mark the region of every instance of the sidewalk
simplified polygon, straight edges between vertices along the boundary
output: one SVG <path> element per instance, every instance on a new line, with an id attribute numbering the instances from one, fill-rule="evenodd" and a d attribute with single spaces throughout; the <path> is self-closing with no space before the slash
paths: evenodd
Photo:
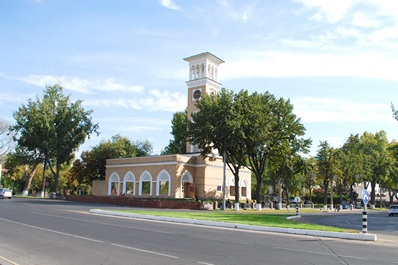
<path id="1" fill-rule="evenodd" d="M 283 233 L 292 234 L 325 237 L 345 239 L 368 241 L 377 241 L 377 235 L 373 234 L 350 233 L 332 232 L 312 230 L 297 229 L 287 228 L 281 228 L 251 225 L 230 223 L 219 222 L 199 220 L 179 218 L 144 215 L 119 212 L 115 212 L 96 209 L 92 209 L 88 212 L 95 214 L 114 216 L 135 218 L 149 220 L 165 221 L 169 222 L 182 223 L 197 225 L 202 225 L 237 229 L 246 230 L 269 232 Z M 300 218 L 300 216 L 294 217 L 292 218 Z"/>

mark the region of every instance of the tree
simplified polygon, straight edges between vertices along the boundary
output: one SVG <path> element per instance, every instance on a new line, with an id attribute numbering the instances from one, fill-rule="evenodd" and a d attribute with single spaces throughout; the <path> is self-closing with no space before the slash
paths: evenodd
<path id="1" fill-rule="evenodd" d="M 24 182 L 24 186 L 22 192 L 22 196 L 26 196 L 28 195 L 31 183 L 39 166 L 43 162 L 42 160 L 43 158 L 40 151 L 38 149 L 30 150 L 17 144 L 17 147 L 14 152 L 8 153 L 6 160 L 5 166 L 8 170 L 8 174 L 11 175 L 18 174 L 20 169 L 19 165 L 21 165 L 23 169 Z"/>
<path id="2" fill-rule="evenodd" d="M 341 164 L 342 179 L 344 183 L 348 186 L 350 197 L 350 201 L 353 202 L 356 198 L 356 194 L 354 194 L 354 187 L 359 180 L 360 182 L 360 176 L 364 176 L 363 163 L 363 154 L 361 151 L 361 140 L 359 135 L 351 134 L 341 148 L 340 147 L 341 153 L 341 160 L 340 166 Z"/>
<path id="3" fill-rule="evenodd" d="M 77 179 L 79 181 L 79 185 L 84 184 L 91 184 L 93 180 L 104 180 L 106 171 L 106 160 L 116 158 L 141 157 L 150 155 L 152 151 L 152 146 L 150 142 L 146 141 L 132 141 L 118 134 L 111 137 L 111 139 L 106 141 L 102 141 L 90 151 L 83 151 L 81 155 L 81 159 L 77 159 L 74 163 L 71 172 L 73 179 Z"/>
<path id="4" fill-rule="evenodd" d="M 165 147 L 165 148 L 161 153 L 162 155 L 173 154 L 182 154 L 186 153 L 188 126 L 187 111 L 183 112 L 177 112 L 173 114 L 172 125 L 172 129 L 171 134 L 173 135 L 173 139 L 169 141 L 169 145 Z"/>
<path id="5" fill-rule="evenodd" d="M 303 168 L 302 173 L 304 176 L 303 184 L 306 189 L 309 190 L 309 196 L 308 200 L 312 202 L 312 191 L 314 184 L 315 186 L 316 168 L 316 161 L 314 157 L 310 157 L 308 158 L 304 158 Z"/>
<path id="6" fill-rule="evenodd" d="M 188 140 L 193 144 L 197 144 L 204 158 L 216 150 L 225 157 L 228 166 L 234 176 L 235 184 L 235 209 L 239 209 L 239 169 L 243 166 L 246 153 L 245 147 L 243 139 L 245 136 L 242 127 L 244 120 L 242 116 L 242 105 L 235 103 L 247 95 L 247 91 L 242 91 L 237 95 L 223 88 L 219 94 L 203 95 L 196 105 L 199 111 L 192 114 L 192 120 L 188 126 Z"/>
<path id="7" fill-rule="evenodd" d="M 390 155 L 387 149 L 388 147 L 388 141 L 387 136 L 385 131 L 379 131 L 374 134 L 366 132 L 361 136 L 362 146 L 362 151 L 364 155 L 363 159 L 365 163 L 365 172 L 364 177 L 366 181 L 370 182 L 371 188 L 371 199 L 370 203 L 373 208 L 375 204 L 376 184 L 381 183 L 384 181 L 388 174 L 389 168 L 391 166 L 392 162 Z"/>
<path id="8" fill-rule="evenodd" d="M 382 184 L 384 188 L 386 188 L 388 191 L 389 196 L 389 200 L 392 205 L 394 197 L 395 195 L 396 199 L 398 199 L 398 195 L 397 197 L 398 191 L 398 144 L 395 140 L 389 144 L 388 148 L 388 152 L 389 152 L 392 159 L 391 167 L 389 169 L 388 176 Z"/>
<path id="9" fill-rule="evenodd" d="M 261 189 L 267 160 L 272 152 L 281 151 L 283 146 L 296 152 L 304 151 L 311 141 L 299 138 L 304 134 L 304 127 L 292 112 L 293 107 L 290 102 L 283 99 L 276 100 L 274 96 L 269 93 L 261 94 L 256 93 L 249 95 L 248 91 L 243 90 L 236 94 L 223 89 L 219 95 L 204 96 L 197 104 L 199 111 L 192 114 L 193 120 L 189 125 L 189 138 L 192 143 L 197 144 L 202 151 L 202 155 L 207 155 L 214 149 L 218 149 L 221 154 L 225 154 L 230 169 L 235 177 L 235 186 L 239 181 L 239 170 L 242 166 L 246 166 L 256 175 L 256 194 L 257 208 L 261 208 Z M 235 191 L 235 200 L 239 199 L 239 190 L 238 187 Z"/>
<path id="10" fill-rule="evenodd" d="M 255 192 L 255 198 L 258 204 L 261 202 L 261 186 L 265 177 L 264 173 L 269 160 L 281 162 L 279 169 L 274 165 L 274 168 L 281 174 L 273 174 L 277 178 L 274 181 L 280 180 L 285 177 L 285 184 L 290 183 L 289 179 L 281 173 L 282 167 L 287 170 L 286 166 L 291 166 L 296 163 L 297 154 L 301 152 L 307 152 L 307 148 L 311 142 L 310 140 L 301 138 L 305 133 L 305 129 L 300 120 L 293 112 L 293 106 L 289 100 L 284 100 L 283 98 L 277 99 L 271 94 L 267 92 L 263 94 L 253 93 L 246 101 L 242 101 L 242 107 L 245 113 L 243 127 L 245 137 L 241 138 L 244 142 L 248 158 L 245 164 L 255 175 L 257 184 Z M 297 173 L 295 169 L 290 168 L 293 172 Z M 258 210 L 261 205 L 257 205 Z"/>
<path id="11" fill-rule="evenodd" d="M 34 101 L 29 98 L 27 106 L 23 105 L 13 114 L 17 124 L 10 127 L 10 130 L 18 134 L 15 139 L 20 147 L 26 149 L 31 152 L 36 150 L 40 157 L 49 163 L 49 167 L 54 177 L 54 183 L 52 187 L 53 192 L 57 192 L 60 169 L 63 164 L 68 163 L 74 158 L 74 153 L 81 144 L 93 133 L 97 133 L 98 125 L 93 123 L 90 116 L 93 111 L 87 111 L 81 106 L 82 101 L 71 102 L 70 97 L 63 94 L 63 88 L 58 84 L 51 86 L 46 86 L 43 97 L 41 99 L 37 97 Z"/>
<path id="12" fill-rule="evenodd" d="M 327 141 L 321 141 L 316 155 L 317 167 L 318 168 L 317 177 L 321 182 L 324 190 L 324 208 L 327 208 L 327 194 L 329 186 L 329 183 L 333 180 L 333 176 L 336 174 L 338 166 L 336 164 L 335 149 L 330 146 Z"/>

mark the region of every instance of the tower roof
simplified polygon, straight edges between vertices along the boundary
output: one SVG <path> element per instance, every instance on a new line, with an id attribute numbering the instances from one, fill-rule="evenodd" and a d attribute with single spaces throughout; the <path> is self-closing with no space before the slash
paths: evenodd
<path id="1" fill-rule="evenodd" d="M 183 59 L 186 61 L 190 63 L 194 62 L 201 59 L 205 59 L 205 58 L 210 60 L 218 64 L 226 63 L 224 61 L 216 56 L 209 52 L 205 52 L 203 53 L 202 53 L 185 58 Z"/>

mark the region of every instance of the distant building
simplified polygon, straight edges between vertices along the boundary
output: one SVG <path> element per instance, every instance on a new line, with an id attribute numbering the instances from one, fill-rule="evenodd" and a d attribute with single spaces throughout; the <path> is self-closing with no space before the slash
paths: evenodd
<path id="1" fill-rule="evenodd" d="M 93 195 L 120 195 L 147 198 L 157 197 L 164 198 L 192 198 L 205 199 L 222 198 L 223 172 L 223 159 L 216 151 L 205 158 L 201 157 L 198 147 L 187 143 L 187 154 L 180 154 L 157 156 L 114 159 L 108 159 L 106 166 L 106 180 L 93 182 Z M 188 87 L 187 116 L 191 120 L 191 113 L 198 111 L 195 105 L 196 100 L 200 99 L 202 93 L 218 93 L 222 85 L 218 81 L 219 67 L 224 61 L 210 53 L 206 52 L 183 59 L 189 63 L 189 79 L 186 83 Z M 251 199 L 251 172 L 243 167 L 240 171 L 239 193 L 242 200 Z M 226 199 L 235 200 L 235 183 L 233 174 L 227 167 L 226 178 Z"/>

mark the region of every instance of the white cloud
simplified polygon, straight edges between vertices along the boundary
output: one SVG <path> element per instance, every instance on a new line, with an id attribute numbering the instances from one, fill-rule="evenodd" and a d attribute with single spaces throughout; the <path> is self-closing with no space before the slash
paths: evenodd
<path id="1" fill-rule="evenodd" d="M 172 93 L 168 91 L 161 92 L 157 90 L 151 90 L 149 94 L 144 96 L 141 98 L 130 98 L 126 97 L 120 98 L 109 98 L 109 97 L 101 99 L 89 99 L 84 101 L 83 104 L 87 106 L 90 106 L 106 108 L 118 108 L 127 109 L 140 110 L 144 109 L 150 111 L 161 111 L 172 112 L 183 111 L 186 107 L 186 96 L 181 95 L 179 92 L 175 93 Z"/>
<path id="2" fill-rule="evenodd" d="M 181 8 L 171 0 L 160 0 L 159 3 L 163 6 L 169 9 L 176 10 L 180 10 Z"/>
<path id="3" fill-rule="evenodd" d="M 291 52 L 246 52 L 244 56 L 238 55 L 237 59 L 230 58 L 227 64 L 223 65 L 222 79 L 229 80 L 239 78 L 266 77 L 356 77 L 377 78 L 389 80 L 398 80 L 398 76 L 393 65 L 396 65 L 398 58 L 394 57 L 389 54 L 386 55 L 381 52 L 355 53 L 355 51 L 346 51 L 347 54 L 341 53 L 337 54 L 331 53 L 323 53 L 309 52 L 305 53 Z"/>
<path id="4" fill-rule="evenodd" d="M 354 2 L 353 0 L 336 0 L 332 1 L 316 0 L 296 0 L 296 2 L 300 2 L 305 6 L 305 10 L 302 11 L 306 12 L 311 13 L 310 19 L 315 20 L 319 22 L 327 22 L 331 24 L 335 24 L 345 18 L 351 7 L 353 6 Z"/>
<path id="5" fill-rule="evenodd" d="M 141 86 L 130 86 L 116 82 L 115 80 L 111 78 L 109 79 L 92 81 L 76 77 L 56 76 L 46 75 L 30 75 L 23 78 L 16 78 L 30 84 L 32 84 L 43 87 L 47 85 L 53 85 L 59 83 L 66 89 L 84 94 L 92 94 L 97 91 L 102 91 L 125 92 L 141 92 L 145 89 Z"/>
<path id="6" fill-rule="evenodd" d="M 369 12 L 368 12 L 359 11 L 355 12 L 352 18 L 352 25 L 355 26 L 360 27 L 377 28 L 381 26 L 382 26 L 382 22 L 376 18 L 375 18 L 374 14 Z"/>
<path id="7" fill-rule="evenodd" d="M 296 115 L 301 118 L 303 122 L 314 123 L 338 123 L 345 122 L 356 123 L 365 122 L 369 123 L 376 122 L 381 122 L 392 123 L 390 106 L 387 104 L 374 104 L 354 102 L 339 98 L 324 98 L 307 97 L 301 98 L 292 99 L 292 101 Z"/>
<path id="8" fill-rule="evenodd" d="M 217 0 L 218 3 L 221 7 L 220 13 L 222 13 L 227 17 L 235 21 L 246 22 L 251 18 L 253 13 L 256 9 L 255 5 L 251 4 L 247 4 L 246 2 L 243 2 L 243 5 L 238 6 L 234 6 L 232 2 L 231 1 L 223 0 Z"/>

